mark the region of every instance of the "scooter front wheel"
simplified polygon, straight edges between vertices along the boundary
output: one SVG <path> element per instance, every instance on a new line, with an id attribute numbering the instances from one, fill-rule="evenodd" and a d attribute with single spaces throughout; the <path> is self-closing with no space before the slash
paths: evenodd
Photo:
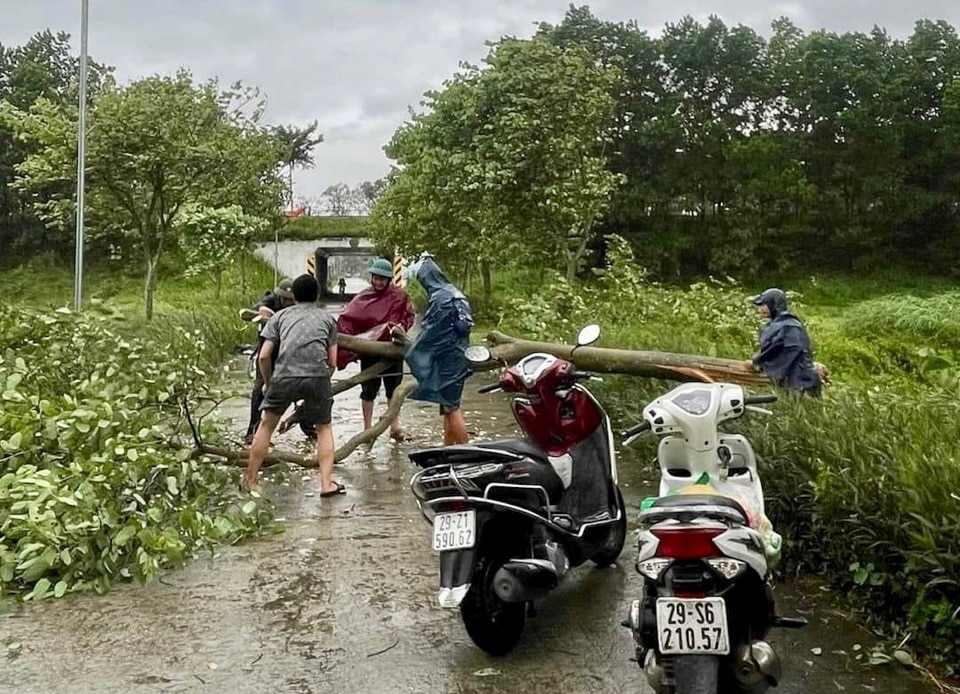
<path id="1" fill-rule="evenodd" d="M 624 502 L 619 487 L 616 491 L 617 506 L 620 514 L 620 519 L 610 526 L 609 534 L 600 549 L 591 559 L 596 566 L 603 569 L 614 563 L 621 553 L 625 543 L 627 534 L 627 514 Z"/>
<path id="2" fill-rule="evenodd" d="M 497 596 L 494 587 L 494 577 L 497 572 L 510 557 L 491 549 L 479 558 L 475 567 L 470 588 L 460 606 L 461 617 L 467 632 L 476 645 L 489 654 L 495 656 L 504 655 L 512 650 L 519 641 L 524 628 L 526 615 L 526 603 L 506 603 Z"/>

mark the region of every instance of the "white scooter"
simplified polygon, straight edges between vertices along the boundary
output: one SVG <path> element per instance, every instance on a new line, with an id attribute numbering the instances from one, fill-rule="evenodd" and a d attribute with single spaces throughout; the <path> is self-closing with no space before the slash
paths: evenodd
<path id="1" fill-rule="evenodd" d="M 755 405 L 776 401 L 776 395 L 745 396 L 740 385 L 687 383 L 652 401 L 643 412 L 645 421 L 626 432 L 626 445 L 648 430 L 661 437 L 657 458 L 661 474 L 659 497 L 641 507 L 637 570 L 644 577 L 640 599 L 633 601 L 629 618 L 623 623 L 633 631 L 638 659 L 657 694 L 714 694 L 721 692 L 757 694 L 778 683 L 781 670 L 777 654 L 764 639 L 771 627 L 802 628 L 807 620 L 777 617 L 770 582 L 770 570 L 779 557 L 780 541 L 764 512 L 763 492 L 752 447 L 744 436 L 720 431 L 719 424 L 741 417 L 748 410 L 771 414 Z"/>

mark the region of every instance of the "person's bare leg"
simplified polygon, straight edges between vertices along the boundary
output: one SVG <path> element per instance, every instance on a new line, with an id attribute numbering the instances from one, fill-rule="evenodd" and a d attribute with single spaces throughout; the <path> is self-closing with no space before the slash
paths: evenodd
<path id="1" fill-rule="evenodd" d="M 469 435 L 460 409 L 454 411 L 443 415 L 444 445 L 452 445 L 465 444 L 469 442 Z"/>
<path id="2" fill-rule="evenodd" d="M 334 453 L 335 453 L 333 432 L 331 424 L 325 424 L 316 426 L 318 466 L 320 477 L 320 491 L 323 493 L 334 491 L 337 487 L 332 478 L 332 474 L 334 463 Z"/>
<path id="3" fill-rule="evenodd" d="M 399 423 L 399 414 L 393 417 L 390 421 L 390 436 L 398 441 L 402 441 L 404 437 L 403 431 Z"/>
<path id="4" fill-rule="evenodd" d="M 269 449 L 273 433 L 279 421 L 280 414 L 264 409 L 260 422 L 255 433 L 253 442 L 250 449 L 248 463 L 245 470 L 244 483 L 245 488 L 250 489 L 256 486 L 259 470 Z"/>
<path id="5" fill-rule="evenodd" d="M 364 425 L 364 430 L 369 429 L 372 425 L 374 405 L 374 401 L 361 400 Z"/>

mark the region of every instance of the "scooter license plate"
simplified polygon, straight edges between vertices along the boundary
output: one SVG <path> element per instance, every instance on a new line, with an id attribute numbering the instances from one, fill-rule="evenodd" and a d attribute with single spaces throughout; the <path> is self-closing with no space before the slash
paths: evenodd
<path id="1" fill-rule="evenodd" d="M 658 640 L 660 653 L 664 655 L 691 654 L 709 654 L 724 655 L 730 653 L 728 626 L 724 599 L 714 597 L 701 599 L 675 598 L 658 598 L 656 602 Z"/>
<path id="2" fill-rule="evenodd" d="M 467 510 L 462 512 L 439 514 L 434 517 L 433 526 L 433 549 L 440 552 L 472 548 L 476 541 L 476 510 Z"/>

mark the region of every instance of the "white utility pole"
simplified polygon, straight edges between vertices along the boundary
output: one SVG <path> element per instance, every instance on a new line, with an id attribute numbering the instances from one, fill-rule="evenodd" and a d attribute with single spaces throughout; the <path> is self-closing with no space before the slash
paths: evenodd
<path id="1" fill-rule="evenodd" d="M 76 206 L 76 228 L 75 241 L 76 247 L 75 262 L 74 307 L 76 311 L 82 310 L 84 227 L 85 157 L 87 90 L 88 0 L 81 0 L 81 42 L 78 141 L 77 183 Z"/>

